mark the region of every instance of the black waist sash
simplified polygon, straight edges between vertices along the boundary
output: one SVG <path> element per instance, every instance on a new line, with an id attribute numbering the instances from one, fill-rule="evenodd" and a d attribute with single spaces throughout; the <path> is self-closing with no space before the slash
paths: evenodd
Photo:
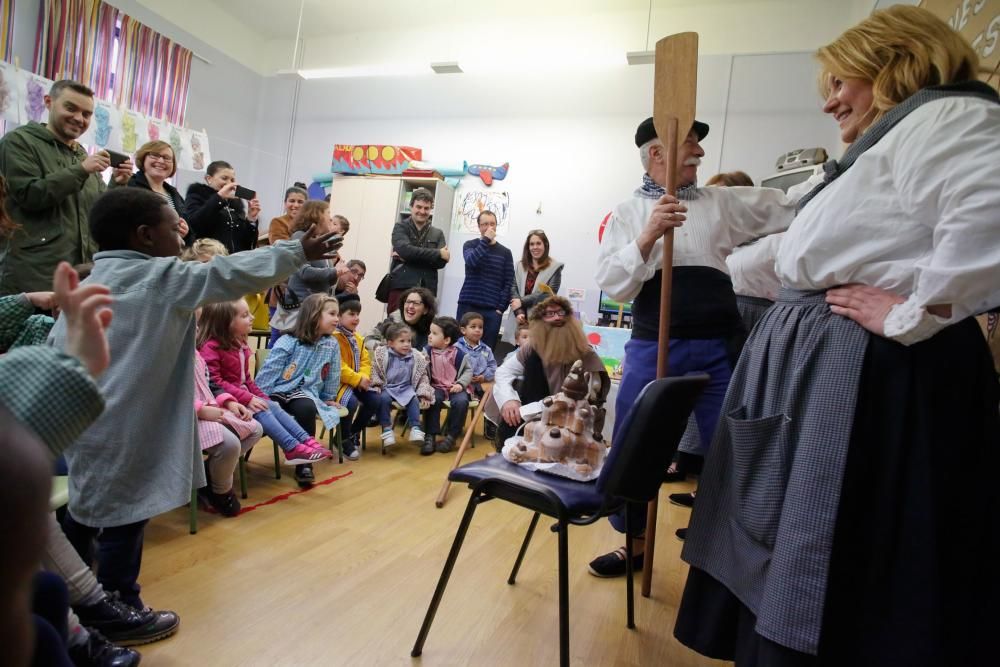
<path id="1" fill-rule="evenodd" d="M 728 338 L 741 331 L 742 323 L 730 277 L 719 269 L 703 266 L 674 266 L 673 273 L 670 337 L 699 339 L 716 338 Z M 653 277 L 645 283 L 632 305 L 632 339 L 656 341 L 658 336 L 662 271 L 657 271 Z"/>

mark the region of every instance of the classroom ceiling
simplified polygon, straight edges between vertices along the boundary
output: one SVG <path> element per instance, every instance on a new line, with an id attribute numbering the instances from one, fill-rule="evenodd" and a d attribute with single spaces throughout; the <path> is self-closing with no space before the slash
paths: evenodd
<path id="1" fill-rule="evenodd" d="M 646 50 L 664 35 L 691 29 L 700 33 L 700 53 L 753 53 L 813 50 L 868 14 L 876 0 L 499 0 L 473 3 L 468 0 L 303 0 L 205 0 L 138 0 L 141 4 L 245 65 L 266 75 L 290 68 L 297 53 L 296 69 L 368 65 L 409 59 L 420 62 L 461 61 L 478 52 L 501 60 L 537 50 L 573 56 L 596 50 L 620 52 Z M 295 49 L 295 35 L 301 34 L 300 49 Z M 300 5 L 302 10 L 302 32 L 298 34 Z"/>

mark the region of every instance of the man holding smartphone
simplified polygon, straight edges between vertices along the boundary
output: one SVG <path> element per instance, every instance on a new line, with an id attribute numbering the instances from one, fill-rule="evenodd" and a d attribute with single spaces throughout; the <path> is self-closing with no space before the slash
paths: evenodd
<path id="1" fill-rule="evenodd" d="M 49 113 L 48 124 L 30 122 L 6 134 L 0 141 L 0 171 L 8 182 L 7 211 L 18 227 L 9 235 L 0 239 L 0 295 L 50 290 L 54 271 L 60 260 L 76 264 L 91 262 L 96 247 L 90 236 L 87 216 L 92 203 L 106 188 L 100 174 L 111 166 L 111 157 L 106 150 L 88 156 L 77 140 L 89 127 L 94 111 L 94 92 L 73 80 L 61 80 L 54 83 L 44 100 Z M 133 173 L 132 162 L 127 159 L 114 168 L 113 179 L 123 185 Z"/>

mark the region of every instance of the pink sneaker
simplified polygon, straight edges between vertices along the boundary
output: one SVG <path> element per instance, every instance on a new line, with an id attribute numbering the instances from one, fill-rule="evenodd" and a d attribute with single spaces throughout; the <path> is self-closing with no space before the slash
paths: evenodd
<path id="1" fill-rule="evenodd" d="M 325 450 L 327 449 L 321 442 L 317 441 L 314 437 L 310 437 L 302 443 L 314 449 Z"/>
<path id="2" fill-rule="evenodd" d="M 322 460 L 330 457 L 333 455 L 327 450 L 320 451 L 305 444 L 298 444 L 292 449 L 284 452 L 286 465 L 294 465 L 307 464 Z"/>

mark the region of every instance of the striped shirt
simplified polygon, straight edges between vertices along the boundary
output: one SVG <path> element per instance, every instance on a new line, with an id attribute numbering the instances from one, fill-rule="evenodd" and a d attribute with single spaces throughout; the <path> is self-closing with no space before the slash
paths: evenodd
<path id="1" fill-rule="evenodd" d="M 514 276 L 513 258 L 509 249 L 498 243 L 491 244 L 486 238 L 481 237 L 466 242 L 463 247 L 463 256 L 465 264 L 465 280 L 461 289 L 458 301 L 466 304 L 489 307 L 502 312 L 507 309 L 510 299 L 510 291 Z"/>

